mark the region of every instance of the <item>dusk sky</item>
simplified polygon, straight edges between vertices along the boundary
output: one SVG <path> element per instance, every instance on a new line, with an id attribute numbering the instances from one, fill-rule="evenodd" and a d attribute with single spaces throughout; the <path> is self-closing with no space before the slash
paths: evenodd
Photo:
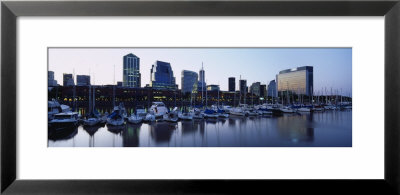
<path id="1" fill-rule="evenodd" d="M 48 65 L 50 71 L 54 71 L 57 82 L 62 85 L 62 77 L 63 73 L 74 73 L 78 75 L 91 75 L 91 83 L 97 85 L 114 84 L 114 65 L 115 67 L 115 83 L 122 80 L 123 56 L 129 53 L 133 53 L 140 58 L 141 83 L 142 87 L 149 83 L 151 65 L 157 60 L 163 61 L 171 63 L 172 68 L 177 83 L 181 88 L 181 70 L 187 70 L 198 72 L 201 68 L 203 62 L 207 84 L 220 84 L 221 90 L 228 91 L 228 77 L 236 77 L 236 90 L 238 90 L 238 84 L 239 76 L 247 80 L 248 85 L 254 82 L 260 82 L 267 85 L 281 70 L 304 66 L 314 66 L 314 94 L 320 94 L 326 88 L 329 94 L 331 89 L 341 91 L 343 95 L 352 95 L 352 48 L 49 48 L 49 60 Z"/>

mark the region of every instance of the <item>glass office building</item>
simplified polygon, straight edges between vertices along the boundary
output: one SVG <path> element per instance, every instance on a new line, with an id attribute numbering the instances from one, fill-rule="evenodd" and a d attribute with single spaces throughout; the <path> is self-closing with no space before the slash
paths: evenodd
<path id="1" fill-rule="evenodd" d="M 267 92 L 267 96 L 272 97 L 277 97 L 276 83 L 275 80 L 271 80 L 268 86 Z"/>
<path id="2" fill-rule="evenodd" d="M 57 86 L 57 80 L 54 80 L 54 72 L 52 71 L 48 71 L 48 84 L 49 88 L 51 86 Z"/>
<path id="3" fill-rule="evenodd" d="M 228 80 L 228 87 L 229 85 L 228 89 L 230 92 L 234 92 L 235 90 L 235 77 L 229 77 Z"/>
<path id="4" fill-rule="evenodd" d="M 152 87 L 156 89 L 169 89 L 176 90 L 176 86 L 175 77 L 173 76 L 173 72 L 170 63 L 161 61 L 156 61 L 152 66 L 150 74 L 150 87 Z"/>
<path id="5" fill-rule="evenodd" d="M 80 86 L 86 86 L 90 85 L 90 76 L 88 75 L 77 75 L 77 85 Z"/>
<path id="6" fill-rule="evenodd" d="M 63 76 L 63 86 L 73 86 L 74 84 L 74 79 L 72 74 L 68 74 L 64 73 Z"/>
<path id="7" fill-rule="evenodd" d="M 206 91 L 206 87 L 208 86 L 206 86 L 205 77 L 205 72 L 202 64 L 202 67 L 200 71 L 199 72 L 198 90 L 199 91 Z"/>
<path id="8" fill-rule="evenodd" d="M 261 83 L 259 82 L 255 82 L 251 85 L 250 89 L 250 93 L 257 96 L 260 96 L 260 87 Z"/>
<path id="9" fill-rule="evenodd" d="M 239 85 L 240 93 L 243 94 L 247 94 L 248 90 L 247 85 L 247 81 L 245 80 L 239 80 Z"/>
<path id="10" fill-rule="evenodd" d="M 295 94 L 308 95 L 308 96 L 312 95 L 313 83 L 313 67 L 311 66 L 302 66 L 304 67 L 299 67 L 291 69 L 284 70 L 279 72 L 279 73 L 276 77 L 276 81 L 278 93 L 284 91 L 284 92 L 288 91 Z"/>
<path id="11" fill-rule="evenodd" d="M 266 97 L 266 90 L 267 88 L 265 84 L 261 84 L 260 87 L 260 97 Z"/>
<path id="12" fill-rule="evenodd" d="M 141 87 L 141 83 L 140 64 L 140 58 L 135 55 L 131 53 L 126 55 L 123 58 L 123 86 L 128 87 Z"/>
<path id="13" fill-rule="evenodd" d="M 187 92 L 193 93 L 197 93 L 198 75 L 196 72 L 187 70 L 182 70 L 181 75 L 181 79 L 182 93 L 189 93 Z"/>

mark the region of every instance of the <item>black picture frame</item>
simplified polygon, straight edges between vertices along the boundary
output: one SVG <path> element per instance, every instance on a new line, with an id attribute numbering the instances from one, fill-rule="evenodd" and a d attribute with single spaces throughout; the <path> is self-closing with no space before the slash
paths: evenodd
<path id="1" fill-rule="evenodd" d="M 343 0 L 339 1 L 313 0 L 266 0 L 250 1 L 238 0 L 234 1 L 214 0 L 203 1 L 175 0 L 167 1 L 163 0 L 113 1 L 1 1 L 1 8 L 1 174 L 1 193 L 8 194 L 150 194 L 253 194 L 265 193 L 296 194 L 302 193 L 313 194 L 346 194 L 351 193 L 396 194 L 400 192 L 399 178 L 400 166 L 399 153 L 400 139 L 400 104 L 400 7 L 399 0 Z M 17 20 L 18 16 L 385 16 L 385 143 L 385 175 L 383 180 L 24 180 L 16 179 L 16 151 L 17 79 L 16 39 L 17 27 Z"/>

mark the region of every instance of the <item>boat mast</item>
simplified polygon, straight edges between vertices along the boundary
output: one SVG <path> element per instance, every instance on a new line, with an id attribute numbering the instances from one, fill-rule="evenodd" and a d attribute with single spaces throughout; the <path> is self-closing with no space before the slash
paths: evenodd
<path id="1" fill-rule="evenodd" d="M 74 81 L 73 86 L 73 109 L 75 113 L 76 110 L 76 86 Z M 75 80 L 75 69 L 73 69 L 73 80 Z"/>
<path id="2" fill-rule="evenodd" d="M 341 105 L 343 105 L 343 103 L 342 96 L 343 98 L 342 91 L 342 87 L 341 90 L 341 94 L 340 92 L 341 101 Z"/>
<path id="3" fill-rule="evenodd" d="M 244 104 L 246 104 L 247 88 L 247 82 L 246 85 L 244 87 Z"/>
<path id="4" fill-rule="evenodd" d="M 219 91 L 220 89 L 218 84 L 218 99 L 217 106 L 219 109 Z"/>
<path id="5" fill-rule="evenodd" d="M 113 85 L 113 109 L 115 106 L 115 85 Z"/>
<path id="6" fill-rule="evenodd" d="M 204 92 L 204 81 L 202 77 L 202 75 L 200 75 L 200 77 L 201 83 L 200 81 L 202 88 L 202 96 L 201 94 L 202 102 L 202 106 L 204 106 L 204 100 L 203 102 L 204 96 L 203 98 Z M 202 71 L 203 69 L 203 61 L 202 63 Z M 203 74 L 204 76 L 204 73 Z"/>
<path id="7" fill-rule="evenodd" d="M 88 99 L 88 104 L 89 102 L 88 107 L 89 105 L 88 109 L 88 113 L 89 115 L 92 109 L 91 108 L 92 103 L 91 105 L 91 86 L 90 84 L 88 90 L 89 88 L 88 92 L 89 90 Z"/>
<path id="8" fill-rule="evenodd" d="M 94 114 L 95 106 L 95 88 L 93 85 L 92 91 L 93 89 L 93 94 L 92 92 L 93 97 L 92 102 L 93 103 L 92 110 Z"/>
<path id="9" fill-rule="evenodd" d="M 240 96 L 239 99 L 239 103 L 237 104 L 241 104 L 241 101 L 242 89 L 240 81 L 241 81 L 241 76 L 240 74 L 239 87 Z"/>
<path id="10" fill-rule="evenodd" d="M 288 82 L 287 83 L 287 99 L 286 97 L 287 101 L 287 105 L 291 104 L 290 103 L 289 89 Z"/>
<path id="11" fill-rule="evenodd" d="M 311 93 L 310 91 L 311 95 L 311 105 L 313 105 L 313 89 L 311 85 Z"/>
<path id="12" fill-rule="evenodd" d="M 208 97 L 207 92 L 208 91 L 206 87 L 206 109 L 208 105 L 207 102 Z"/>

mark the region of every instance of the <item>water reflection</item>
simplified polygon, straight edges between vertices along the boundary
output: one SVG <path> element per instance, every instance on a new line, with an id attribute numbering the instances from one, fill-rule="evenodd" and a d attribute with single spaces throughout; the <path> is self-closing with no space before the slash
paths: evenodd
<path id="1" fill-rule="evenodd" d="M 160 122 L 137 124 L 139 125 L 128 124 L 118 127 L 105 125 L 92 127 L 80 126 L 78 128 L 68 129 L 61 131 L 56 131 L 49 129 L 48 144 L 49 147 L 310 147 L 352 147 L 352 113 L 350 109 L 349 111 L 330 111 L 308 114 L 286 114 L 280 117 L 244 117 L 232 116 L 226 119 L 207 119 L 188 121 L 179 121 L 178 123 Z"/>
<path id="2" fill-rule="evenodd" d="M 78 130 L 78 128 L 64 128 L 62 129 L 49 129 L 48 134 L 48 139 L 53 141 L 62 140 L 67 140 L 72 138 L 77 134 Z"/>
<path id="3" fill-rule="evenodd" d="M 159 123 L 151 124 L 150 127 L 150 132 L 151 136 L 156 143 L 158 143 L 169 142 L 173 133 L 176 129 L 177 124 L 173 123 L 165 122 L 157 122 Z"/>
<path id="4" fill-rule="evenodd" d="M 277 122 L 277 126 L 279 130 L 279 136 L 285 140 L 293 142 L 312 142 L 314 137 L 313 116 L 313 114 L 307 114 L 309 113 L 298 116 L 290 116 L 278 118 Z"/>
<path id="5" fill-rule="evenodd" d="M 123 146 L 128 147 L 138 147 L 139 145 L 139 139 L 140 131 L 142 124 L 127 124 L 126 129 L 126 131 L 124 131 L 122 137 L 123 135 Z"/>

